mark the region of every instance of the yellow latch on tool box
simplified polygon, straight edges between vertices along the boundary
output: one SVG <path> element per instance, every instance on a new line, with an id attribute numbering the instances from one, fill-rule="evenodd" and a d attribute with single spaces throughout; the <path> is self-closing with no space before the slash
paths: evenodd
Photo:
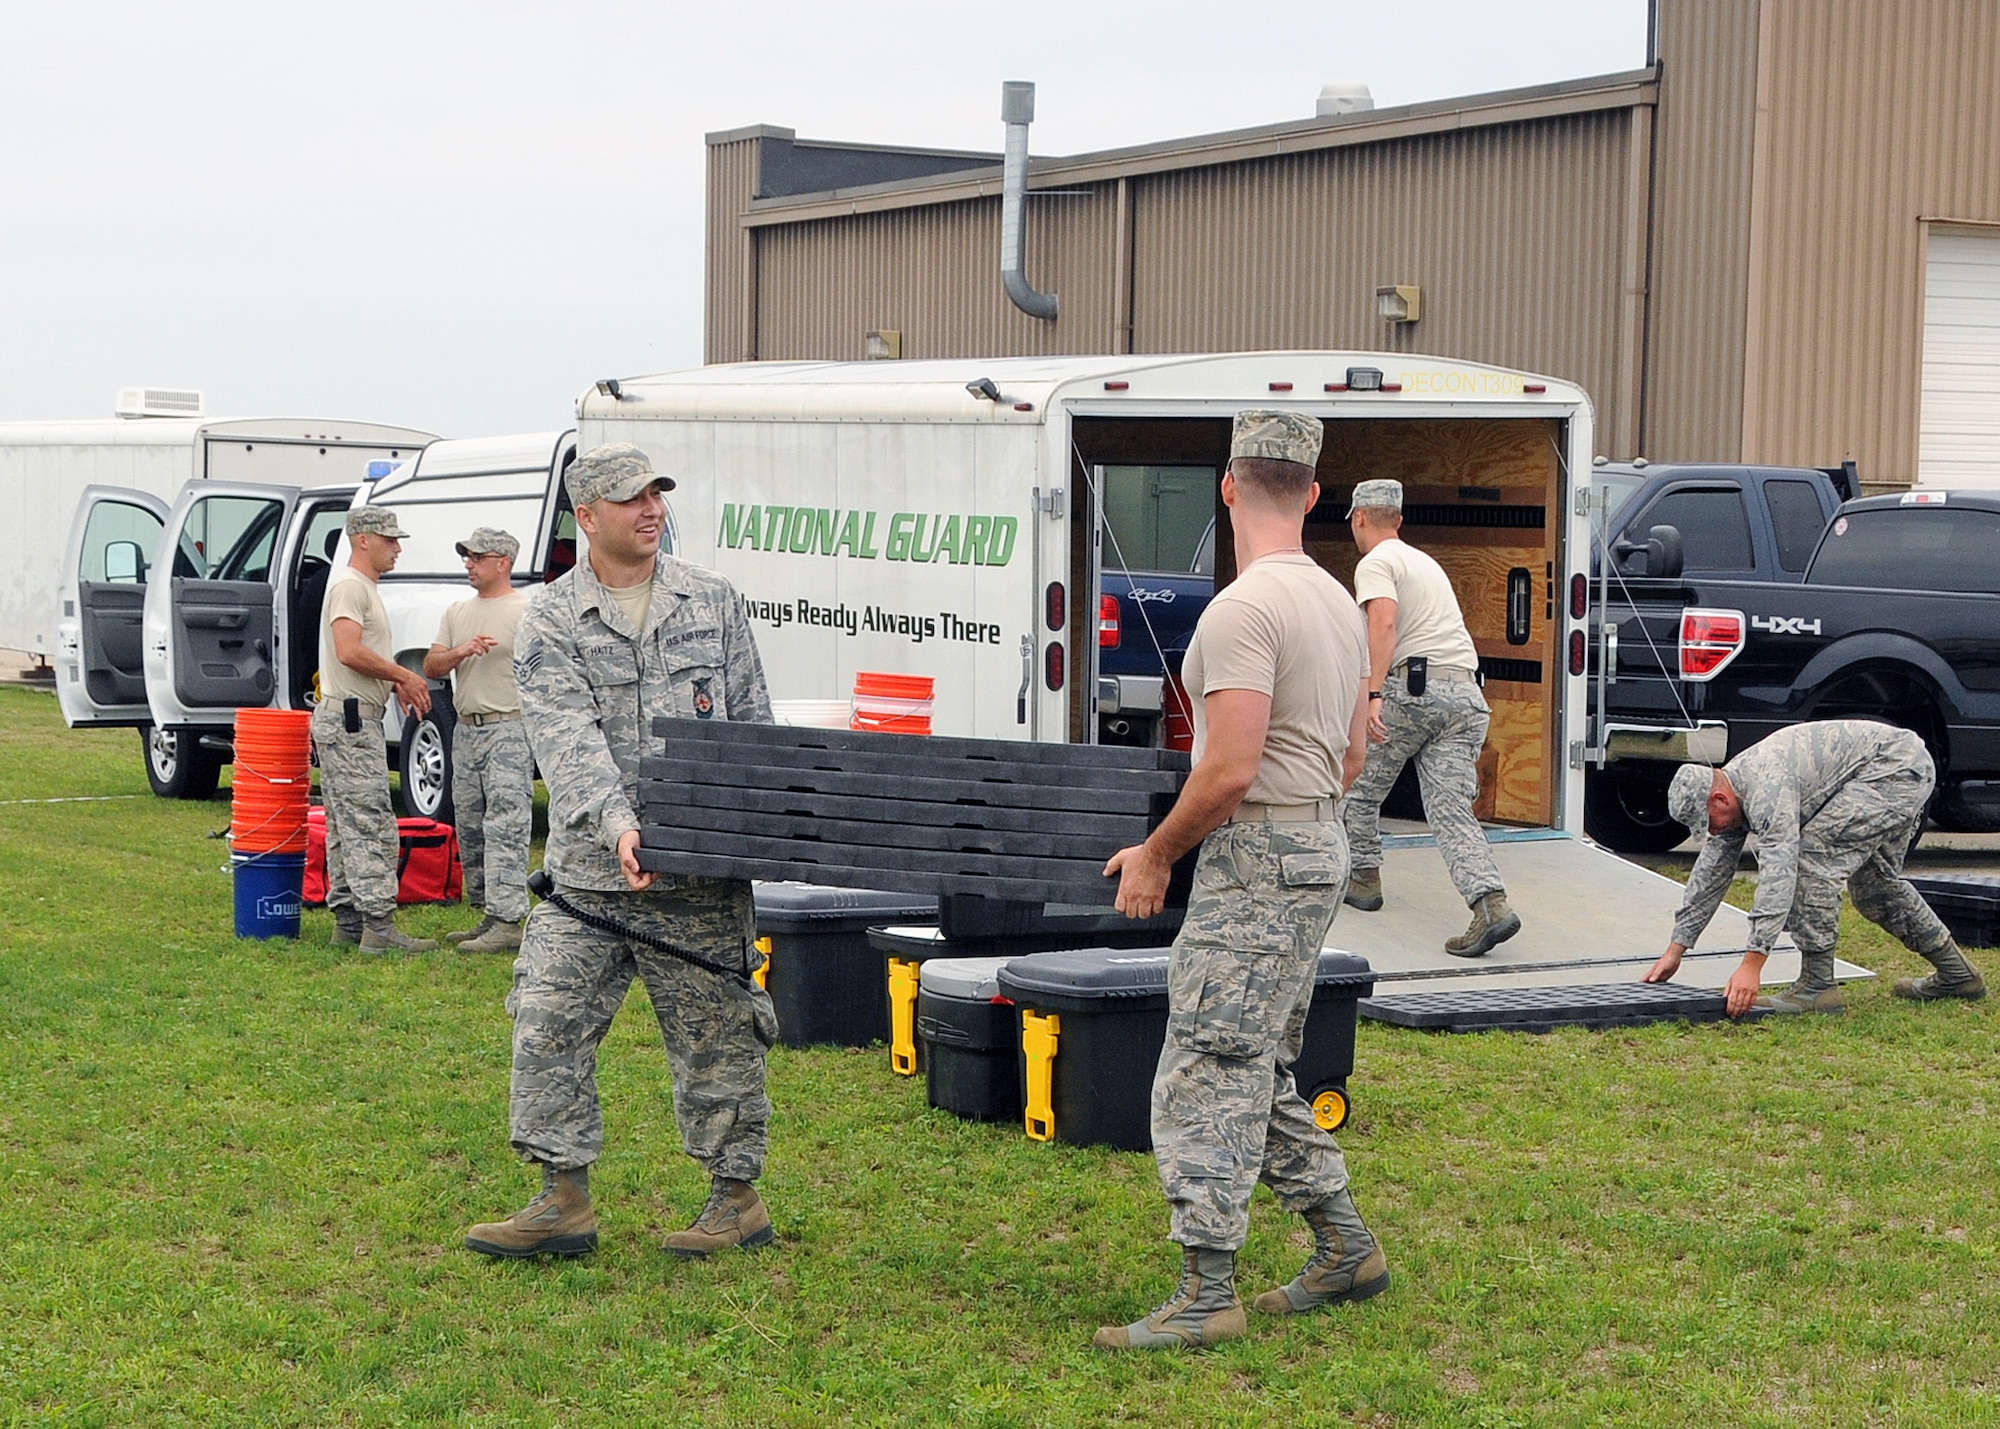
<path id="1" fill-rule="evenodd" d="M 920 961 L 891 958 L 887 961 L 892 1020 L 891 1053 L 892 1070 L 899 1075 L 914 1075 L 917 1069 L 915 1034 L 916 1007 L 920 982 Z"/>
<path id="2" fill-rule="evenodd" d="M 763 955 L 763 960 L 752 974 L 753 980 L 760 989 L 768 990 L 768 981 L 773 951 L 772 941 L 768 936 L 757 938 L 754 943 L 754 948 Z"/>
<path id="3" fill-rule="evenodd" d="M 1052 1085 L 1053 1063 L 1057 1052 L 1060 1030 L 1060 1014 L 1042 1015 L 1023 1007 L 1021 1041 L 1026 1064 L 1026 1092 L 1024 1114 L 1024 1132 L 1030 1140 L 1047 1141 L 1054 1139 L 1055 1122 L 1052 1104 Z"/>

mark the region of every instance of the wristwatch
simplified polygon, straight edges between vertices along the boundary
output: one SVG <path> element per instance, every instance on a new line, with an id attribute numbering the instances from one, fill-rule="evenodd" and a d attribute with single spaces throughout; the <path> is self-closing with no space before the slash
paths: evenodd
<path id="1" fill-rule="evenodd" d="M 1383 693 L 1379 690 L 1372 690 L 1368 692 L 1368 697 L 1371 701 L 1375 700 L 1379 700 L 1383 698 Z"/>

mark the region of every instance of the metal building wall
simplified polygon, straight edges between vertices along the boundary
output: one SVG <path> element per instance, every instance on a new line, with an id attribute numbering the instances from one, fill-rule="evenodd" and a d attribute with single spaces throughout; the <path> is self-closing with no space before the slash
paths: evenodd
<path id="1" fill-rule="evenodd" d="M 757 281 L 756 352 L 761 359 L 860 359 L 866 331 L 891 328 L 903 333 L 902 357 L 1076 354 L 1115 351 L 1116 182 L 1047 194 L 1030 193 L 1027 209 L 1027 276 L 1038 289 L 1060 297 L 1060 317 L 1042 323 L 1012 307 L 1000 285 L 1000 199 L 991 197 L 757 227 L 754 232 Z"/>
<path id="2" fill-rule="evenodd" d="M 1632 174 L 1633 108 L 1618 109 L 1158 175 L 1134 182 L 1134 340 L 1137 351 L 1156 352 L 1298 347 L 1348 347 L 1436 354 L 1519 367 L 1578 381 L 1597 399 L 1600 430 L 1618 432 L 1632 416 L 1618 397 L 1621 265 Z M 1397 283 L 1422 287 L 1422 317 L 1415 325 L 1390 326 L 1376 316 L 1376 288 Z"/>
<path id="3" fill-rule="evenodd" d="M 1644 454 L 1658 459 L 1732 461 L 1743 456 L 1743 380 L 1749 285 L 1749 259 L 1758 49 L 1758 0 L 1659 0 L 1657 43 L 1660 63 L 1645 408 L 1640 439 L 1644 451 L 1617 449 L 1618 457 Z"/>
<path id="4" fill-rule="evenodd" d="M 1749 248 L 1750 273 L 1743 453 L 1746 460 L 1830 463 L 1852 457 L 1869 482 L 1905 484 L 1916 477 L 1927 225 L 1932 221 L 2000 222 L 2000 4 L 1992 0 L 1763 0 L 1758 48 L 1760 93 L 1756 198 Z"/>
<path id="5" fill-rule="evenodd" d="M 709 136 L 706 193 L 704 349 L 708 363 L 746 360 L 757 356 L 752 320 L 757 286 L 754 249 L 750 233 L 741 226 L 740 215 L 748 208 L 757 186 L 760 127 Z"/>

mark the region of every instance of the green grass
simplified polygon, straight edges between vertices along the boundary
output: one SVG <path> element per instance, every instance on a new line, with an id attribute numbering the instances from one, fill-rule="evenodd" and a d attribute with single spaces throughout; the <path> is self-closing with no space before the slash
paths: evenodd
<path id="1" fill-rule="evenodd" d="M 0 689 L 0 1424 L 67 1425 L 735 1424 L 1620 1425 L 1963 1425 L 2000 1423 L 2000 1265 L 1996 1265 L 1995 1005 L 1908 1007 L 1875 983 L 1850 990 L 1850 1016 L 1749 1026 L 1440 1038 L 1361 1024 L 1348 1150 L 1359 1202 L 1389 1250 L 1396 1285 L 1368 1304 L 1287 1323 L 1254 1318 L 1249 1339 L 1202 1355 L 1108 1358 L 1088 1348 L 1096 1324 L 1133 1318 L 1165 1297 L 1177 1266 L 1150 1157 L 1030 1143 L 926 1108 L 921 1083 L 891 1076 L 884 1051 L 775 1051 L 773 1153 L 764 1187 L 783 1241 L 775 1251 L 684 1265 L 656 1248 L 700 1203 L 702 1175 L 677 1152 L 664 1058 L 641 990 L 635 989 L 602 1058 L 609 1150 L 595 1173 L 604 1248 L 580 1262 L 495 1265 L 459 1248 L 464 1226 L 517 1207 L 531 1182 L 505 1145 L 508 962 L 441 954 L 386 962 L 327 947 L 328 917 L 310 912 L 298 944 L 233 940 L 221 803 L 11 801 L 146 792 L 133 735 L 65 731 L 46 693 Z M 1253 1292 L 1294 1273 L 1305 1239 L 1260 1191 L 1242 1270 Z M 1842 952 L 1890 977 L 1922 965 L 1849 914 Z M 414 910 L 406 921 L 431 934 L 471 921 L 462 910 Z"/>

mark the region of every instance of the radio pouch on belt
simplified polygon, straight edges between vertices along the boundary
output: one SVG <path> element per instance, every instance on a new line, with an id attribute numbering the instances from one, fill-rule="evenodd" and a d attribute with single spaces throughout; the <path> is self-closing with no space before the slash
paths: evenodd
<path id="1" fill-rule="evenodd" d="M 1420 697 L 1427 691 L 1428 657 L 1410 657 L 1406 663 L 1406 690 L 1411 697 Z"/>
<path id="2" fill-rule="evenodd" d="M 362 729 L 358 697 L 348 697 L 343 700 L 343 728 L 350 734 L 359 733 Z"/>

